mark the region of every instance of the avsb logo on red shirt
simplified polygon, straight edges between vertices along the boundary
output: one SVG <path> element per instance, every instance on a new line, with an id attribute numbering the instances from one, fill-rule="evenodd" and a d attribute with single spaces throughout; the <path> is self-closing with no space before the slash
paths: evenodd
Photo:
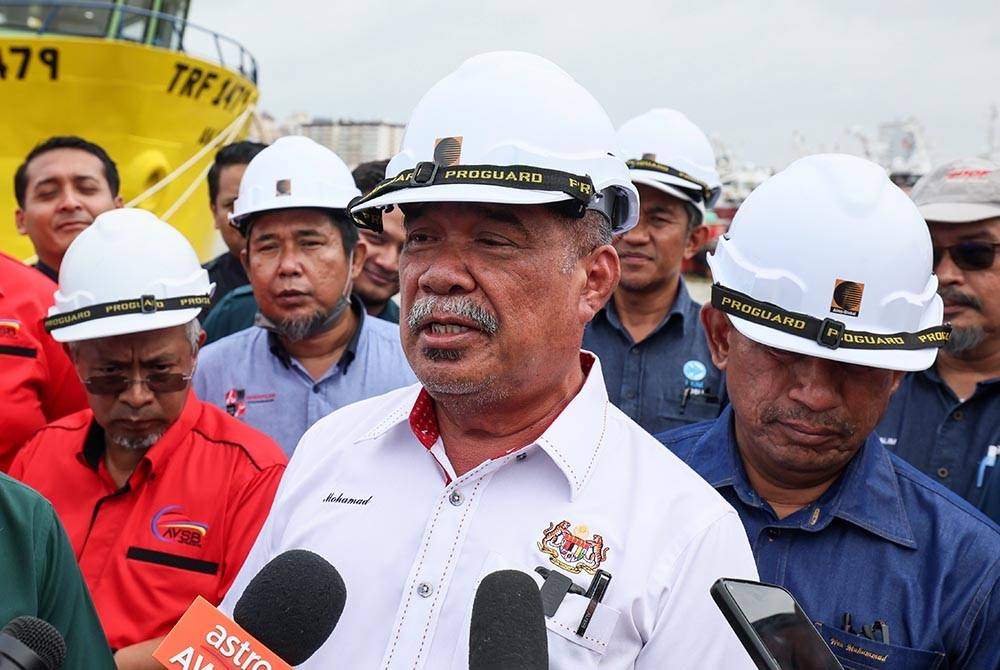
<path id="1" fill-rule="evenodd" d="M 197 547 L 201 547 L 204 538 L 209 528 L 208 524 L 191 520 L 184 514 L 181 505 L 171 505 L 162 508 L 154 515 L 151 525 L 152 532 L 157 539 L 164 542 L 182 544 Z"/>

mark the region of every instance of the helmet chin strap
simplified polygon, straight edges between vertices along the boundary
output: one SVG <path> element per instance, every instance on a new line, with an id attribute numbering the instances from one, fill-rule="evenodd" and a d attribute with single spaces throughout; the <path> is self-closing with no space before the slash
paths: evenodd
<path id="1" fill-rule="evenodd" d="M 351 304 L 349 298 L 353 285 L 353 280 L 350 276 L 350 270 L 353 266 L 354 251 L 352 250 L 348 258 L 348 277 L 341 295 L 333 307 L 324 319 L 313 322 L 301 339 L 308 339 L 332 329 L 340 320 Z M 259 326 L 280 337 L 285 336 L 280 327 L 262 313 L 258 312 L 255 318 L 255 325 Z"/>

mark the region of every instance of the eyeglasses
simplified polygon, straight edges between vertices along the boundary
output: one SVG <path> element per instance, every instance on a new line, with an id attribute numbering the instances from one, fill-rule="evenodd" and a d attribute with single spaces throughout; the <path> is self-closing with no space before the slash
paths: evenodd
<path id="1" fill-rule="evenodd" d="M 186 388 L 193 375 L 180 373 L 153 373 L 144 378 L 138 379 L 132 379 L 123 375 L 103 375 L 90 377 L 81 381 L 89 393 L 96 395 L 119 395 L 135 384 L 143 383 L 154 393 L 166 393 L 182 391 Z"/>
<path id="2" fill-rule="evenodd" d="M 936 269 L 943 257 L 943 253 L 947 251 L 951 259 L 959 269 L 970 271 L 983 270 L 991 267 L 995 260 L 997 247 L 1000 247 L 1000 243 L 994 243 L 974 241 L 968 241 L 945 247 L 933 247 L 933 267 Z"/>

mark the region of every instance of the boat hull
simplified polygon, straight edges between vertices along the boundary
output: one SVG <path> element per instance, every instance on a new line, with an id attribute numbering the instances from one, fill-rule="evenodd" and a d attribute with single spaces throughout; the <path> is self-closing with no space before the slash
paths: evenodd
<path id="1" fill-rule="evenodd" d="M 34 253 L 29 240 L 16 232 L 13 215 L 17 206 L 13 191 L 13 173 L 34 145 L 53 135 L 78 135 L 103 147 L 117 164 L 122 180 L 121 195 L 127 203 L 148 209 L 166 219 L 184 233 L 204 260 L 218 248 L 218 237 L 213 228 L 204 176 L 214 156 L 215 145 L 244 138 L 259 94 L 255 84 L 241 74 L 186 53 L 123 41 L 48 35 L 1 34 L 0 41 L 0 172 L 7 180 L 0 183 L 0 211 L 7 223 L 0 224 L 0 250 L 24 259 Z M 156 193 L 138 202 L 132 201 L 186 163 L 191 165 Z M 203 150 L 201 158 L 190 160 Z M 177 203 L 187 193 L 186 202 Z"/>

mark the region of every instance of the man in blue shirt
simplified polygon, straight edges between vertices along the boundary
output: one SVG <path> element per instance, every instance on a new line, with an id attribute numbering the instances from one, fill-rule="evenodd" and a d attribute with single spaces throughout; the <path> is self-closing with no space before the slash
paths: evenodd
<path id="1" fill-rule="evenodd" d="M 680 112 L 669 109 L 655 109 L 625 123 L 616 134 L 620 155 L 628 159 L 631 178 L 640 193 L 640 217 L 638 225 L 614 241 L 621 262 L 621 279 L 613 297 L 587 326 L 582 345 L 600 357 L 610 401 L 648 431 L 654 433 L 718 416 L 721 405 L 723 375 L 713 366 L 698 315 L 700 307 L 689 295 L 681 272 L 682 260 L 693 257 L 709 235 L 703 224 L 706 208 L 713 205 L 721 189 L 712 148 L 704 134 Z"/>
<path id="2" fill-rule="evenodd" d="M 193 381 L 198 396 L 273 437 L 290 456 L 303 433 L 318 419 L 342 406 L 413 383 L 415 378 L 403 354 L 396 325 L 366 316 L 361 300 L 351 297 L 351 287 L 364 262 L 365 248 L 357 245 L 357 230 L 346 214 L 345 208 L 353 197 L 360 195 L 346 166 L 334 153 L 304 137 L 285 137 L 259 153 L 247 166 L 232 215 L 247 240 L 242 256 L 259 310 L 256 326 L 221 339 L 202 350 Z"/>
<path id="3" fill-rule="evenodd" d="M 876 430 L 884 444 L 926 474 L 988 512 L 995 521 L 1000 521 L 1000 508 L 989 502 L 988 488 L 1000 490 L 1000 468 L 995 467 L 1000 441 L 1000 263 L 996 260 L 1000 239 L 1000 164 L 974 157 L 949 162 L 933 170 L 916 184 L 911 195 L 927 222 L 934 249 L 934 267 L 940 283 L 938 291 L 944 301 L 944 317 L 953 327 L 952 336 L 931 368 L 906 375 Z"/>
<path id="4" fill-rule="evenodd" d="M 726 372 L 730 405 L 717 420 L 659 435 L 661 441 L 697 471 L 737 509 L 747 531 L 762 581 L 781 584 L 792 592 L 846 668 L 999 668 L 1000 652 L 1000 529 L 968 504 L 883 448 L 873 430 L 905 372 L 927 368 L 950 332 L 942 323 L 943 304 L 931 268 L 931 241 L 917 209 L 877 165 L 853 157 L 828 155 L 803 158 L 763 184 L 746 200 L 710 262 L 716 282 L 712 303 L 701 312 L 715 363 Z"/>

